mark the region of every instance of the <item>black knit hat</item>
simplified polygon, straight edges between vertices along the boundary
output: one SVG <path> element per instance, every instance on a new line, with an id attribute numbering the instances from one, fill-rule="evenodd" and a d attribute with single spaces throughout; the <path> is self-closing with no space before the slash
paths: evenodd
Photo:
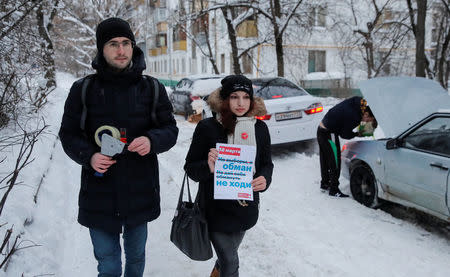
<path id="1" fill-rule="evenodd" d="M 242 75 L 230 75 L 221 80 L 222 87 L 220 92 L 220 96 L 223 100 L 224 99 L 228 98 L 232 92 L 239 91 L 243 91 L 249 94 L 250 98 L 253 99 L 253 89 L 251 80 L 250 80 L 246 77 Z"/>
<path id="2" fill-rule="evenodd" d="M 109 18 L 98 24 L 96 32 L 97 46 L 99 53 L 102 53 L 103 51 L 104 44 L 113 38 L 118 37 L 125 37 L 130 39 L 135 44 L 135 38 L 133 33 L 130 27 L 129 23 L 122 19 L 118 18 Z"/>

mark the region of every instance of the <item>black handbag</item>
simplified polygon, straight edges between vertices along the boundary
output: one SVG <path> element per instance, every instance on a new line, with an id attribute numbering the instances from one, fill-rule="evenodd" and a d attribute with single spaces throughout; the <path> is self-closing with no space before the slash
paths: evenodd
<path id="1" fill-rule="evenodd" d="M 175 214 L 172 223 L 170 239 L 175 245 L 179 249 L 190 258 L 197 261 L 205 261 L 209 259 L 213 256 L 211 244 L 209 237 L 208 228 L 205 216 L 200 209 L 198 203 L 198 198 L 193 203 L 192 200 L 189 185 L 189 179 L 186 172 L 185 174 Z M 188 192 L 188 201 L 182 201 L 185 182 L 187 184 Z"/>

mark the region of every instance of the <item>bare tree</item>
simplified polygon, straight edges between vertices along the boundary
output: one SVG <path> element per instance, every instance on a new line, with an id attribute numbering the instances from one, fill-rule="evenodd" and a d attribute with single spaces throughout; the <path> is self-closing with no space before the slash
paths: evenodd
<path id="1" fill-rule="evenodd" d="M 384 74 L 389 76 L 389 70 L 390 63 L 399 48 L 407 43 L 409 27 L 406 23 L 407 19 L 407 15 L 395 9 L 391 0 L 384 1 L 376 0 L 364 0 L 362 4 L 361 1 L 350 0 L 344 3 L 340 3 L 338 10 L 346 9 L 350 12 L 344 12 L 342 16 L 337 15 L 332 18 L 334 22 L 332 28 L 335 33 L 335 40 L 340 43 L 344 44 L 340 52 L 347 52 L 343 57 L 357 62 L 358 58 L 352 57 L 351 53 L 353 46 L 358 49 L 364 62 L 367 73 L 367 78 L 373 78 Z"/>
<path id="2" fill-rule="evenodd" d="M 433 17 L 432 24 L 434 25 L 432 31 L 432 48 L 434 45 L 434 53 L 430 57 L 434 64 L 433 70 L 435 77 L 444 88 L 448 88 L 448 84 L 450 71 L 450 60 L 449 56 L 450 48 L 449 46 L 450 42 L 450 11 L 449 4 L 444 0 L 434 2 L 432 17 Z"/>
<path id="3" fill-rule="evenodd" d="M 231 59 L 233 62 L 233 70 L 234 74 L 242 74 L 240 63 L 240 59 L 245 55 L 249 55 L 252 49 L 265 42 L 267 42 L 267 38 L 264 36 L 260 38 L 251 38 L 252 42 L 250 45 L 238 42 L 238 29 L 240 25 L 251 18 L 256 16 L 256 11 L 250 6 L 258 1 L 209 1 L 207 6 L 205 0 L 193 0 L 189 2 L 191 6 L 191 11 L 185 18 L 178 16 L 183 20 L 176 20 L 178 28 L 182 28 L 187 35 L 200 50 L 210 61 L 213 67 L 215 73 L 219 73 L 215 57 L 215 53 L 212 48 L 209 29 L 211 27 L 208 20 L 204 19 L 215 11 L 221 11 L 227 27 L 227 33 L 231 48 Z M 201 33 L 205 35 L 199 40 L 195 33 L 199 33 L 199 27 L 201 27 Z M 186 26 L 189 22 L 192 24 L 190 31 Z M 216 22 L 222 18 L 216 17 Z"/>
<path id="4" fill-rule="evenodd" d="M 431 78 L 433 77 L 431 71 L 429 67 L 429 62 L 425 54 L 425 25 L 427 10 L 427 0 L 416 0 L 416 10 L 413 6 L 412 0 L 406 0 L 409 12 L 410 22 L 412 29 L 414 35 L 416 40 L 416 76 L 421 77 L 426 77 L 427 75 Z"/>
<path id="5" fill-rule="evenodd" d="M 128 1 L 124 0 L 81 0 L 77 1 L 61 0 L 61 12 L 55 20 L 55 31 L 58 35 L 55 41 L 57 45 L 58 67 L 63 70 L 74 73 L 78 75 L 84 75 L 91 72 L 91 62 L 96 53 L 96 42 L 95 33 L 97 24 L 103 20 L 110 17 L 119 17 L 129 22 L 135 34 L 143 34 L 145 20 L 140 20 L 145 18 L 143 9 L 138 8 L 141 1 L 137 0 Z"/>
<path id="6" fill-rule="evenodd" d="M 46 102 L 47 95 L 56 87 L 54 61 L 52 37 L 51 33 L 52 27 L 52 22 L 57 10 L 57 1 L 43 0 L 24 1 L 18 2 L 10 0 L 2 1 L 0 12 L 0 85 L 0 129 L 10 122 L 16 123 L 20 117 L 29 117 L 31 112 L 37 112 Z"/>
<path id="7" fill-rule="evenodd" d="M 267 37 L 264 36 L 264 33 L 261 32 L 257 35 L 262 35 L 262 37 L 258 37 L 253 39 L 253 43 L 249 45 L 243 46 L 239 46 L 238 39 L 238 29 L 240 25 L 251 18 L 254 18 L 256 22 L 257 12 L 248 6 L 243 6 L 238 2 L 236 3 L 226 3 L 221 6 L 220 9 L 224 18 L 227 28 L 228 37 L 230 42 L 231 50 L 231 56 L 234 74 L 242 74 L 240 62 L 241 58 L 245 55 L 249 55 L 250 51 L 263 43 L 267 42 Z M 256 1 L 252 1 L 251 3 Z"/>
<path id="8" fill-rule="evenodd" d="M 258 14 L 266 18 L 271 24 L 272 29 L 273 33 L 273 39 L 275 46 L 276 55 L 277 59 L 277 68 L 278 76 L 283 77 L 284 75 L 284 60 L 283 37 L 285 32 L 287 28 L 297 11 L 303 0 L 270 0 L 268 1 L 257 1 L 251 2 L 247 4 L 243 3 L 238 4 L 246 7 L 254 9 Z"/>
<path id="9" fill-rule="evenodd" d="M 41 2 L 37 8 L 36 15 L 38 26 L 38 30 L 39 34 L 42 39 L 40 44 L 42 52 L 42 65 L 44 69 L 44 77 L 46 81 L 45 84 L 40 86 L 33 100 L 33 105 L 38 109 L 44 105 L 47 101 L 47 96 L 56 88 L 55 63 L 54 59 L 55 55 L 53 40 L 50 35 L 53 30 L 53 21 L 57 13 L 57 9 L 59 4 L 59 0 L 51 1 Z"/>
<path id="10" fill-rule="evenodd" d="M 425 77 L 438 80 L 444 88 L 448 87 L 449 74 L 450 68 L 449 53 L 450 31 L 450 23 L 449 0 L 433 0 L 429 1 L 425 0 L 405 0 L 408 8 L 411 28 L 414 35 L 416 43 L 416 76 Z M 425 51 L 425 35 L 427 28 L 431 28 L 431 41 L 432 55 L 427 55 Z M 429 21 L 425 20 L 428 12 L 432 17 Z M 430 25 L 425 22 L 433 23 Z"/>
<path id="11" fill-rule="evenodd" d="M 208 10 L 208 0 L 195 0 L 188 2 L 189 13 L 186 13 L 183 5 L 183 1 L 179 1 L 177 13 L 170 20 L 174 22 L 175 32 L 180 30 L 189 38 L 205 57 L 207 57 L 213 68 L 215 74 L 219 74 L 217 64 L 210 37 L 209 13 L 205 11 Z"/>
<path id="12" fill-rule="evenodd" d="M 0 269 L 2 269 L 6 270 L 6 267 L 11 257 L 17 252 L 24 249 L 34 247 L 41 246 L 39 245 L 27 240 L 18 240 L 21 239 L 21 234 L 17 235 L 16 235 L 14 239 L 12 239 L 13 229 L 14 225 L 12 227 L 6 230 L 4 238 L 2 243 L 0 247 L 0 254 L 4 256 L 3 260 L 0 263 Z M 25 243 L 28 242 L 29 244 L 25 246 L 21 246 Z M 4 226 L 7 224 L 2 224 L 0 228 Z"/>
<path id="13" fill-rule="evenodd" d="M 6 201 L 10 193 L 17 184 L 19 175 L 22 170 L 27 166 L 34 161 L 31 157 L 35 144 L 38 140 L 38 138 L 47 127 L 47 124 L 42 127 L 34 131 L 29 132 L 22 128 L 22 137 L 19 145 L 20 145 L 19 153 L 18 153 L 14 168 L 10 173 L 0 179 L 0 185 L 6 182 L 6 186 L 0 187 L 0 190 L 6 189 L 0 201 L 0 217 L 1 215 L 6 203 Z M 7 138 L 1 138 L 0 142 L 6 143 L 9 147 L 14 146 L 14 142 L 11 142 L 11 137 Z M 17 138 L 13 136 L 12 139 Z"/>

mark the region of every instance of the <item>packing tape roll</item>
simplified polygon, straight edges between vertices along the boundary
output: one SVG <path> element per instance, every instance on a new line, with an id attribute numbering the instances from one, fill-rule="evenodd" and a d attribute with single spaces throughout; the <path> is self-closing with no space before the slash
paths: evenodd
<path id="1" fill-rule="evenodd" d="M 106 133 L 110 135 L 115 138 L 120 140 L 120 132 L 117 128 L 112 126 L 105 125 L 98 128 L 95 133 L 95 141 L 100 148 L 101 146 L 101 135 L 104 135 L 102 134 Z"/>

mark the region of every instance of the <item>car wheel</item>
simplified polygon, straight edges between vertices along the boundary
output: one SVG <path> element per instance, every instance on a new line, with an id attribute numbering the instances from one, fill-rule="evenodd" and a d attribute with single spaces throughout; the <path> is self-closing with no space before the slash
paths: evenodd
<path id="1" fill-rule="evenodd" d="M 353 168 L 351 172 L 350 181 L 350 187 L 353 198 L 360 203 L 368 207 L 375 208 L 378 206 L 378 200 L 376 182 L 374 175 L 371 169 L 366 165 L 360 164 Z"/>

